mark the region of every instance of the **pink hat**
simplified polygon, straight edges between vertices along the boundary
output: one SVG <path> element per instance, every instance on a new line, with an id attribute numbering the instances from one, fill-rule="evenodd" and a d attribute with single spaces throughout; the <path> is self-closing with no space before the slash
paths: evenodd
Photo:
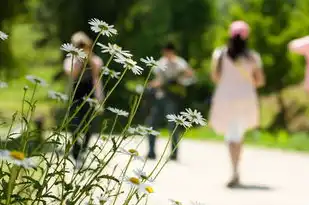
<path id="1" fill-rule="evenodd" d="M 240 35 L 243 40 L 247 39 L 249 35 L 250 28 L 248 24 L 246 22 L 242 21 L 238 20 L 240 21 L 234 21 L 230 26 L 230 35 L 231 37 L 235 37 L 236 35 Z"/>

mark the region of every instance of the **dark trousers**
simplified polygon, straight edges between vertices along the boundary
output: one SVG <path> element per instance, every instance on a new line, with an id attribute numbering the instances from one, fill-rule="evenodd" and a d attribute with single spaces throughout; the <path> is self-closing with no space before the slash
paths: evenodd
<path id="1" fill-rule="evenodd" d="M 156 130 L 160 128 L 160 125 L 163 119 L 166 121 L 166 115 L 171 114 L 176 114 L 179 112 L 179 108 L 181 103 L 178 98 L 165 97 L 161 99 L 157 99 L 152 106 L 150 110 L 150 113 L 146 120 L 146 125 Z M 174 133 L 172 137 L 172 147 L 173 155 L 177 157 L 178 150 L 177 148 L 179 140 L 179 136 L 181 131 L 179 127 Z M 152 135 L 148 135 L 149 143 L 149 156 L 155 156 L 155 152 L 156 136 Z M 171 135 L 174 130 L 175 126 L 175 123 L 168 123 L 168 129 Z"/>
<path id="2" fill-rule="evenodd" d="M 73 147 L 72 154 L 75 160 L 77 160 L 80 153 L 85 151 L 88 145 L 90 139 L 92 135 L 91 126 L 92 123 L 89 123 L 88 127 L 87 125 L 93 112 L 93 108 L 91 107 L 89 103 L 85 103 L 81 109 L 80 109 L 72 120 L 70 124 L 70 129 L 73 134 L 72 136 L 74 142 Z M 77 111 L 78 107 L 82 104 L 82 100 L 78 101 L 71 106 L 70 111 L 70 116 L 71 116 Z M 83 143 L 80 143 L 78 139 L 82 139 Z M 82 136 L 81 136 L 84 132 L 85 134 L 86 135 Z M 86 128 L 84 127 L 87 126 Z"/>

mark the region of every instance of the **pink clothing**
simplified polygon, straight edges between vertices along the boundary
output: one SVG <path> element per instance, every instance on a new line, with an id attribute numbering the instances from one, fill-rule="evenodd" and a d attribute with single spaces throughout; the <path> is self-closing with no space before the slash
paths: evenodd
<path id="1" fill-rule="evenodd" d="M 242 21 L 234 21 L 230 26 L 230 35 L 231 37 L 235 37 L 236 35 L 240 35 L 242 39 L 247 39 L 249 35 L 250 28 L 248 24 L 246 22 Z"/>
<path id="2" fill-rule="evenodd" d="M 297 39 L 294 40 L 289 43 L 289 49 L 293 52 L 303 55 L 306 59 L 306 69 L 304 83 L 305 89 L 309 91 L 309 36 L 305 36 L 307 37 L 304 37 Z"/>
<path id="3" fill-rule="evenodd" d="M 210 126 L 219 134 L 226 135 L 230 128 L 236 124 L 241 130 L 238 132 L 243 133 L 249 129 L 256 128 L 259 124 L 259 113 L 258 98 L 255 87 L 253 84 L 253 78 L 252 78 L 254 69 L 262 69 L 262 63 L 259 54 L 255 52 L 250 52 L 254 60 L 250 60 L 244 57 L 239 59 L 237 63 L 233 62 L 224 51 L 221 64 L 222 68 L 219 82 L 218 82 L 212 101 L 210 113 Z M 214 70 L 220 55 L 221 51 L 217 49 L 213 55 L 213 72 Z M 244 73 L 248 74 L 245 77 Z"/>

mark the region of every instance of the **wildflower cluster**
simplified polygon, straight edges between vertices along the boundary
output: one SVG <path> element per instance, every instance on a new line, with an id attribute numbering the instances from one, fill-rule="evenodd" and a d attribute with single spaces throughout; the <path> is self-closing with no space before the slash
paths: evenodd
<path id="1" fill-rule="evenodd" d="M 144 138 L 149 135 L 159 136 L 161 134 L 152 128 L 139 125 L 132 125 L 132 121 L 140 103 L 144 90 L 151 73 L 147 77 L 144 85 L 140 89 L 138 99 L 128 111 L 112 107 L 106 107 L 109 98 L 120 83 L 127 70 L 136 75 L 141 75 L 144 70 L 137 62 L 133 60 L 133 55 L 116 44 L 98 42 L 100 36 L 112 37 L 118 34 L 114 26 L 95 18 L 89 21 L 90 29 L 98 35 L 92 46 L 99 46 L 103 55 L 109 55 L 109 61 L 101 68 L 100 79 L 109 76 L 103 87 L 105 88 L 108 84 L 111 88 L 104 99 L 94 99 L 95 85 L 90 94 L 82 98 L 82 103 L 73 110 L 74 104 L 74 95 L 76 90 L 72 90 L 69 95 L 49 89 L 50 85 L 42 78 L 27 74 L 26 78 L 33 86 L 24 86 L 24 94 L 22 102 L 21 111 L 13 115 L 12 125 L 8 132 L 4 146 L 0 151 L 0 171 L 2 187 L 0 189 L 0 204 L 12 204 L 16 203 L 25 204 L 62 204 L 115 205 L 121 200 L 121 204 L 138 204 L 143 201 L 147 204 L 149 198 L 157 194 L 155 187 L 156 178 L 167 162 L 162 163 L 162 157 L 151 171 L 146 172 L 147 160 L 138 150 L 136 139 Z M 48 87 L 47 96 L 56 101 L 66 103 L 67 109 L 63 112 L 64 116 L 60 125 L 49 129 L 38 137 L 38 130 L 31 125 L 40 125 L 34 118 L 37 105 L 36 92 L 44 87 Z M 182 126 L 188 129 L 195 125 L 206 125 L 205 120 L 199 111 L 187 109 L 179 114 L 170 114 L 166 116 L 168 121 L 176 124 L 175 127 Z M 69 43 L 65 43 L 60 48 L 71 61 L 72 66 L 75 62 L 82 63 L 85 69 L 88 62 L 89 54 Z M 92 122 L 99 114 L 100 109 L 114 115 L 114 121 L 105 119 L 102 123 L 102 130 L 98 133 L 96 138 L 88 143 L 88 133 Z M 139 60 L 151 71 L 158 68 L 163 69 L 153 57 L 147 57 Z M 75 124 L 76 115 L 80 116 L 85 106 L 90 107 L 89 112 L 82 114 L 82 122 Z M 16 139 L 13 126 L 18 123 L 20 124 L 19 138 Z M 116 71 L 111 69 L 114 63 L 122 66 L 121 71 Z M 6 40 L 8 35 L 0 31 L 0 40 Z M 86 152 L 79 154 L 74 153 L 74 149 L 82 149 Z M 0 88 L 8 87 L 7 83 L 0 81 Z M 124 128 L 121 132 L 115 131 L 116 127 Z M 172 204 L 183 204 L 171 199 Z M 12 149 L 8 146 L 11 142 L 16 148 Z M 75 82 L 80 83 L 82 73 Z M 109 79 L 118 80 L 111 85 Z M 70 133 L 73 124 L 75 132 Z"/>

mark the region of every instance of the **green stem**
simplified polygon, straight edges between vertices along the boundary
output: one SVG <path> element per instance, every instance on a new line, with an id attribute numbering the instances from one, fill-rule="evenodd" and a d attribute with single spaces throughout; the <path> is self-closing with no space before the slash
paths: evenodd
<path id="1" fill-rule="evenodd" d="M 126 126 L 120 135 L 123 136 L 125 132 L 126 133 L 128 128 L 130 127 L 137 110 L 138 107 L 140 103 L 143 93 L 141 93 L 137 104 L 130 115 L 129 120 Z M 104 105 L 104 104 L 120 82 L 128 69 L 126 68 L 120 77 L 117 82 L 108 94 L 104 100 L 103 103 L 100 104 L 100 106 Z M 93 178 L 89 180 L 88 184 L 91 184 L 105 167 L 107 166 L 114 156 L 116 152 L 113 152 L 112 154 L 104 165 Z M 146 80 L 144 84 L 144 88 L 146 87 L 149 79 L 154 68 L 152 68 L 148 75 Z M 82 198 L 83 193 L 79 193 L 79 194 L 75 200 L 76 203 L 78 201 L 81 196 Z M 120 141 L 119 146 L 118 144 L 117 149 L 119 148 L 124 140 L 124 138 L 123 137 Z M 95 115 L 94 115 L 92 119 L 90 119 L 88 123 L 89 123 L 94 119 Z"/>
<path id="2" fill-rule="evenodd" d="M 66 117 L 63 121 L 63 123 L 59 130 L 61 131 L 63 128 L 63 127 L 67 126 L 68 123 L 71 122 L 71 121 L 77 114 L 82 108 L 87 101 L 85 99 L 80 106 L 79 104 L 79 106 L 72 115 L 68 120 L 66 120 L 68 116 L 66 116 Z M 90 97 L 94 92 L 98 84 L 99 83 L 100 83 L 102 78 L 104 74 L 103 72 L 102 72 L 99 77 L 99 79 L 93 87 L 89 94 L 86 97 L 86 99 Z M 111 56 L 108 62 L 109 63 L 110 63 L 113 56 Z M 103 101 L 102 105 L 104 104 L 106 100 L 104 100 L 104 103 Z M 69 105 L 70 107 L 70 102 Z M 100 107 L 101 109 L 101 106 Z"/>
<path id="3" fill-rule="evenodd" d="M 32 107 L 31 108 L 32 104 L 34 98 L 38 83 L 35 83 L 33 92 L 31 97 L 30 102 L 29 108 L 27 112 L 26 119 L 28 119 L 29 113 L 31 111 Z"/>
<path id="4" fill-rule="evenodd" d="M 175 147 L 172 151 L 170 155 L 169 154 L 169 158 L 177 148 L 179 144 L 183 138 L 184 134 L 185 135 L 187 131 L 187 129 L 181 136 Z M 156 179 L 163 169 L 168 162 L 168 160 L 166 160 L 163 164 L 162 166 L 157 173 L 154 178 L 154 181 Z"/>
<path id="5" fill-rule="evenodd" d="M 117 191 L 117 193 L 114 200 L 113 205 L 115 205 L 121 190 L 122 186 L 124 180 L 121 180 L 119 187 Z M 130 164 L 132 161 L 133 157 L 131 156 L 127 164 L 123 173 L 123 175 L 124 177 L 128 169 Z"/>
<path id="6" fill-rule="evenodd" d="M 166 153 L 167 150 L 172 138 L 176 131 L 178 127 L 178 125 L 177 123 L 171 135 L 168 140 L 168 142 L 167 142 L 165 147 L 163 153 L 160 158 L 156 165 L 152 171 L 149 176 L 150 178 L 154 173 L 156 169 L 157 169 L 163 158 L 165 153 Z"/>
<path id="7" fill-rule="evenodd" d="M 26 119 L 28 124 L 26 126 L 25 134 L 22 135 L 21 144 L 22 150 L 24 153 L 26 148 L 27 142 L 27 140 L 29 136 L 30 132 L 29 130 L 31 125 L 28 123 L 31 123 L 31 121 L 35 108 L 35 103 L 33 103 L 35 94 L 37 89 L 38 83 L 35 83 L 31 98 L 29 104 L 30 102 L 29 108 L 27 112 Z"/>
<path id="8" fill-rule="evenodd" d="M 74 95 L 70 95 L 69 97 L 69 101 L 65 116 L 63 122 L 63 124 L 66 120 L 69 114 L 70 108 L 72 104 L 73 98 Z M 72 82 L 74 81 L 73 76 L 74 59 L 74 56 L 72 56 L 71 63 L 71 70 L 70 68 L 71 73 L 70 80 L 71 78 L 70 82 L 71 81 L 70 83 L 74 84 Z M 61 128 L 63 125 L 62 123 L 62 125 Z"/>
<path id="9" fill-rule="evenodd" d="M 4 146 L 5 149 L 7 147 L 7 143 L 9 140 L 10 135 L 13 127 L 13 125 L 16 119 L 17 112 L 15 113 L 14 113 L 12 117 L 12 121 L 8 130 Z M 1 165 L 1 169 L 2 171 L 2 167 Z"/>
<path id="10" fill-rule="evenodd" d="M 67 113 L 64 120 L 63 119 L 63 123 L 60 130 L 64 129 L 63 128 L 63 124 L 65 123 L 68 116 L 69 109 L 72 103 L 73 97 L 76 94 L 77 90 L 78 87 L 85 72 L 87 64 L 88 64 L 90 56 L 98 40 L 101 35 L 102 32 L 100 32 L 97 36 L 92 46 L 84 63 L 81 74 L 78 79 L 78 81 L 73 91 L 73 92 L 70 97 L 70 100 L 68 108 Z M 72 73 L 73 66 L 72 65 L 71 72 Z M 72 61 L 73 63 L 73 59 L 72 57 Z M 70 120 L 69 121 L 70 123 Z"/>
<path id="11" fill-rule="evenodd" d="M 12 195 L 15 184 L 15 182 L 17 178 L 18 175 L 18 171 L 19 167 L 18 167 L 15 165 L 14 165 L 11 171 L 11 174 L 8 184 L 7 194 L 6 205 L 10 205 L 11 203 L 11 195 Z"/>
<path id="12" fill-rule="evenodd" d="M 134 192 L 130 192 L 130 193 L 126 199 L 126 200 L 123 205 L 128 205 L 130 201 L 131 201 L 133 196 L 137 193 L 137 192 L 136 188 L 135 190 L 132 191 Z"/>
<path id="13" fill-rule="evenodd" d="M 21 114 L 23 118 L 24 115 L 24 107 L 25 101 L 27 90 L 28 89 L 24 89 L 24 92 L 22 101 Z M 24 122 L 23 119 L 21 119 L 22 124 L 21 122 L 22 126 L 22 132 L 24 129 L 24 125 L 23 127 Z"/>
<path id="14" fill-rule="evenodd" d="M 113 123 L 112 128 L 110 132 L 109 137 L 109 139 L 114 130 L 116 123 L 118 119 L 118 115 L 116 115 L 116 116 Z M 71 181 L 72 183 L 74 179 L 75 180 L 78 175 L 78 174 L 83 167 L 85 163 L 85 160 L 82 165 L 80 170 L 79 170 L 75 176 Z M 90 167 L 92 163 L 90 163 L 87 168 L 87 169 L 90 168 Z M 86 157 L 87 160 L 88 155 L 89 157 L 90 152 L 89 152 Z M 95 144 L 96 145 L 99 139 L 100 138 L 98 138 Z M 107 144 L 106 142 L 105 145 Z"/>
<path id="15" fill-rule="evenodd" d="M 142 200 L 145 196 L 144 194 L 136 203 L 135 205 L 138 205 Z M 147 200 L 146 199 L 146 201 L 147 201 Z"/>

